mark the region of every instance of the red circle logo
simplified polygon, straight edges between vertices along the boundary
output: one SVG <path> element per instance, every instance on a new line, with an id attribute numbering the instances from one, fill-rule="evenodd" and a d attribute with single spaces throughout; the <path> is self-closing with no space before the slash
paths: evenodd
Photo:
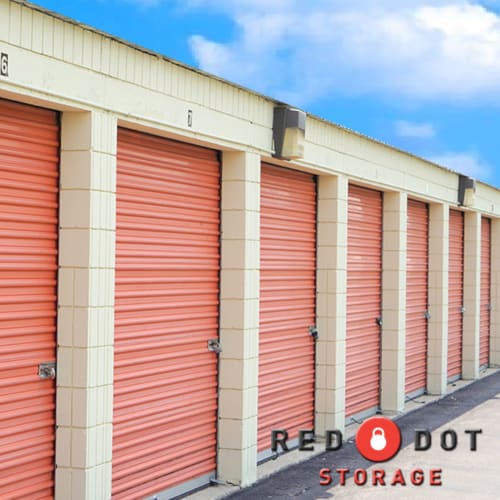
<path id="1" fill-rule="evenodd" d="M 360 454 L 365 458 L 374 462 L 384 462 L 394 457 L 399 451 L 401 444 L 401 435 L 398 425 L 391 420 L 383 417 L 375 417 L 365 421 L 359 428 L 356 434 L 355 443 Z"/>

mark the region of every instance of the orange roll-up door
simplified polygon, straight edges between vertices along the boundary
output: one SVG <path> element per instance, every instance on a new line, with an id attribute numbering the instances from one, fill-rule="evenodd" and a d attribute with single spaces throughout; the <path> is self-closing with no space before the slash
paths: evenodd
<path id="1" fill-rule="evenodd" d="M 261 248 L 260 299 L 259 365 L 258 426 L 258 450 L 262 451 L 270 448 L 272 429 L 288 429 L 290 439 L 296 438 L 300 429 L 312 429 L 314 409 L 314 340 L 308 329 L 315 324 L 316 211 L 316 186 L 314 176 L 265 164 L 262 168 L 261 189 Z"/>
<path id="2" fill-rule="evenodd" d="M 0 499 L 53 497 L 54 472 L 55 380 L 39 378 L 38 369 L 41 363 L 56 361 L 57 266 L 59 129 L 57 113 L 0 99 Z"/>
<path id="3" fill-rule="evenodd" d="M 406 296 L 406 355 L 405 390 L 406 394 L 414 394 L 418 392 L 423 392 L 426 388 L 427 358 L 427 322 L 426 315 L 428 303 L 428 204 L 414 200 L 408 200 L 407 227 L 407 251 Z"/>
<path id="4" fill-rule="evenodd" d="M 218 337 L 219 298 L 220 172 L 218 152 L 119 128 L 118 141 L 116 275 L 115 310 L 113 452 L 113 497 L 119 499 L 138 499 L 182 485 L 204 483 L 215 469 L 216 439 L 217 355 L 207 349 L 207 341 Z"/>
<path id="5" fill-rule="evenodd" d="M 350 417 L 363 412 L 374 412 L 379 405 L 380 381 L 380 360 L 381 338 L 378 320 L 381 316 L 381 279 L 382 257 L 382 192 L 350 185 L 348 205 L 348 252 L 347 275 L 347 314 L 346 371 L 346 416 Z"/>
<path id="6" fill-rule="evenodd" d="M 448 313 L 448 359 L 447 363 L 448 371 L 447 375 L 449 380 L 455 379 L 460 377 L 462 372 L 462 337 L 463 315 L 463 277 L 464 255 L 464 221 L 463 212 L 455 210 L 450 210 L 449 217 L 449 263 L 448 286 L 448 300 L 449 304 Z"/>
<path id="7" fill-rule="evenodd" d="M 489 362 L 490 336 L 490 321 L 491 299 L 491 223 L 490 219 L 482 218 L 481 229 L 481 295 L 480 304 L 480 367 L 488 366 Z"/>

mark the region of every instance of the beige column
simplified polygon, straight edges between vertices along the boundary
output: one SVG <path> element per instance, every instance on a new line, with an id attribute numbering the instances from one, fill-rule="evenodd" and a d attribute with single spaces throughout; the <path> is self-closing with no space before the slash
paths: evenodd
<path id="1" fill-rule="evenodd" d="M 316 346 L 316 375 L 315 430 L 318 435 L 324 435 L 326 429 L 336 429 L 343 430 L 345 421 L 346 319 L 347 240 L 348 192 L 347 177 L 318 176 L 317 277 L 317 322 L 319 337 Z"/>
<path id="2" fill-rule="evenodd" d="M 247 486 L 256 480 L 257 456 L 258 335 L 259 319 L 260 209 L 260 156 L 252 153 L 224 152 L 223 157 L 222 190 L 222 236 L 220 337 L 222 349 L 220 356 L 219 405 L 218 478 L 232 484 Z"/>
<path id="3" fill-rule="evenodd" d="M 430 204 L 429 223 L 429 308 L 430 318 L 428 324 L 428 367 L 427 371 L 428 389 L 430 394 L 440 395 L 445 393 L 447 384 L 447 359 L 448 325 L 448 250 L 449 228 L 449 206 L 441 204 Z"/>
<path id="4" fill-rule="evenodd" d="M 61 500 L 109 500 L 111 491 L 111 463 L 113 391 L 114 274 L 115 246 L 116 139 L 116 120 L 106 113 L 88 112 L 69 112 L 62 115 L 59 269 L 59 285 L 56 435 L 56 462 L 55 497 Z"/>
<path id="5" fill-rule="evenodd" d="M 480 327 L 480 275 L 481 253 L 481 214 L 477 212 L 465 212 L 464 217 L 464 289 L 463 300 L 465 311 L 463 316 L 462 369 L 462 374 L 464 379 L 476 379 L 479 375 L 479 349 Z"/>
<path id="6" fill-rule="evenodd" d="M 399 193 L 384 193 L 383 220 L 383 262 L 382 291 L 382 320 L 381 387 L 381 408 L 384 413 L 391 414 L 403 411 L 405 399 L 405 364 L 406 278 L 407 194 Z"/>
<path id="7" fill-rule="evenodd" d="M 492 308 L 491 312 L 490 343 L 490 365 L 500 367 L 500 219 L 491 219 L 491 302 Z"/>

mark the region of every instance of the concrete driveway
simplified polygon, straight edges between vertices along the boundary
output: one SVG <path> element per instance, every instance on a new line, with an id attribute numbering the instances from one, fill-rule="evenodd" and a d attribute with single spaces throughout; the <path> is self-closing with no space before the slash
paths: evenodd
<path id="1" fill-rule="evenodd" d="M 398 455 L 387 463 L 373 464 L 360 456 L 351 438 L 338 452 L 322 453 L 305 462 L 290 467 L 275 474 L 251 487 L 226 496 L 217 488 L 204 490 L 204 498 L 259 499 L 282 499 L 286 498 L 315 499 L 421 499 L 430 500 L 468 498 L 482 500 L 496 500 L 500 498 L 500 372 L 496 372 L 444 397 L 395 419 L 402 432 L 403 445 Z M 321 486 L 319 472 L 324 468 L 336 469 L 340 467 L 349 468 L 351 472 L 359 468 L 367 470 L 370 481 L 364 486 L 355 485 L 352 476 L 347 479 L 345 486 L 339 486 L 337 473 L 331 486 Z M 432 447 L 427 451 L 415 451 L 413 442 L 416 429 L 430 429 L 432 437 Z M 440 433 L 446 430 L 455 430 L 458 437 L 456 450 L 445 451 L 440 448 Z M 385 469 L 386 486 L 371 486 L 371 474 L 374 469 Z M 422 469 L 426 477 L 425 483 L 419 486 L 411 485 L 410 476 L 413 469 Z M 427 477 L 430 469 L 441 469 L 441 486 L 429 486 Z M 470 436 L 463 431 L 481 429 L 482 433 L 477 435 L 477 451 L 470 451 Z M 390 486 L 391 479 L 397 469 L 401 470 L 407 486 L 400 485 Z"/>
<path id="2" fill-rule="evenodd" d="M 373 469 L 386 469 L 386 486 L 356 486 L 351 476 L 344 487 L 325 488 L 322 498 L 349 499 L 414 499 L 453 500 L 465 498 L 496 500 L 500 499 L 500 396 L 496 395 L 475 408 L 454 419 L 432 432 L 432 448 L 427 451 L 415 451 L 414 445 L 407 446 L 390 462 L 369 467 L 368 478 L 373 474 Z M 456 430 L 458 437 L 457 448 L 453 451 L 444 451 L 440 446 L 440 433 L 450 429 Z M 483 433 L 477 436 L 477 452 L 470 451 L 470 436 L 463 432 L 468 429 L 482 429 Z M 426 478 L 424 484 L 417 486 L 411 484 L 410 472 L 416 469 L 423 470 Z M 429 486 L 428 479 L 430 469 L 441 469 L 441 486 Z M 400 468 L 407 485 L 398 484 L 389 486 L 393 473 Z M 425 420 L 420 427 L 425 427 Z M 302 498 L 316 498 L 307 496 Z M 420 477 L 417 473 L 416 478 Z"/>

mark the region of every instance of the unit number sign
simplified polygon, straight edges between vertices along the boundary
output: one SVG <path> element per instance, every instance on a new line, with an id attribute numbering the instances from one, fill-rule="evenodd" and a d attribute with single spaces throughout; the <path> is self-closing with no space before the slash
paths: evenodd
<path id="1" fill-rule="evenodd" d="M 4 53 L 0 53 L 0 76 L 8 76 L 8 54 Z"/>

